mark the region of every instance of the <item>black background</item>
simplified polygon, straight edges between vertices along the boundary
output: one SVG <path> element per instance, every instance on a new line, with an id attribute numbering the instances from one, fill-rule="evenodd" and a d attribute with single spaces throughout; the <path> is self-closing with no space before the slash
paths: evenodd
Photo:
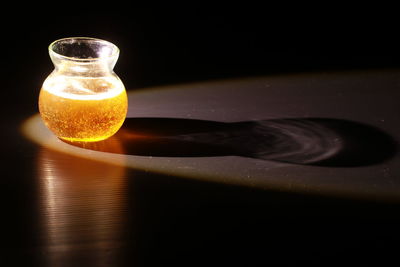
<path id="1" fill-rule="evenodd" d="M 64 7 L 71 15 L 59 15 L 57 9 L 25 16 L 15 12 L 9 17 L 3 14 L 2 58 L 3 91 L 2 112 L 3 156 L 2 204 L 4 246 L 13 253 L 6 253 L 13 260 L 25 258 L 28 267 L 32 259 L 45 255 L 35 255 L 34 236 L 27 225 L 36 223 L 34 206 L 28 204 L 38 193 L 31 190 L 32 182 L 29 177 L 34 164 L 31 153 L 33 145 L 16 136 L 20 122 L 37 111 L 37 99 L 42 82 L 53 69 L 47 50 L 48 45 L 56 39 L 74 36 L 86 36 L 106 39 L 116 44 L 121 51 L 115 70 L 129 90 L 154 86 L 224 78 L 300 72 L 382 68 L 396 68 L 400 66 L 395 29 L 398 23 L 379 19 L 376 13 L 365 14 L 364 18 L 353 18 L 350 11 L 345 21 L 342 14 L 328 14 L 327 9 L 312 12 L 315 16 L 299 13 L 295 7 L 280 10 L 251 6 L 230 9 L 198 8 L 193 7 L 180 10 L 129 8 L 127 13 L 110 15 L 116 9 L 122 10 L 127 7 L 119 6 L 101 10 L 82 11 L 70 3 Z M 121 248 L 121 262 L 128 264 L 133 250 L 147 263 L 176 262 L 190 264 L 201 262 L 208 265 L 213 262 L 232 265 L 236 263 L 249 266 L 257 263 L 279 265 L 331 265 L 345 264 L 349 258 L 352 263 L 379 264 L 393 260 L 398 247 L 398 205 L 371 203 L 261 191 L 154 176 L 152 182 L 160 185 L 155 190 L 146 180 L 150 174 L 137 174 L 136 186 L 142 190 L 134 192 L 145 204 L 141 215 L 146 219 L 137 240 L 131 240 Z M 146 245 L 136 249 L 136 242 Z"/>
<path id="2" fill-rule="evenodd" d="M 120 59 L 114 69 L 124 82 L 127 89 L 143 88 L 153 86 L 232 77 L 264 75 L 299 72 L 383 68 L 399 68 L 398 42 L 396 36 L 398 23 L 395 17 L 390 14 L 376 10 L 372 13 L 361 9 L 356 13 L 343 6 L 337 11 L 333 7 L 304 11 L 292 5 L 290 9 L 245 5 L 231 5 L 225 8 L 211 6 L 176 9 L 172 8 L 138 8 L 116 5 L 109 8 L 103 6 L 83 11 L 73 5 L 66 5 L 65 8 L 55 8 L 50 11 L 33 12 L 28 15 L 14 12 L 14 16 L 2 17 L 3 33 L 2 42 L 3 60 L 2 67 L 8 93 L 24 95 L 24 108 L 36 109 L 31 100 L 37 97 L 41 84 L 53 67 L 48 55 L 47 47 L 53 41 L 60 38 L 75 36 L 86 36 L 106 39 L 116 44 L 121 50 Z"/>

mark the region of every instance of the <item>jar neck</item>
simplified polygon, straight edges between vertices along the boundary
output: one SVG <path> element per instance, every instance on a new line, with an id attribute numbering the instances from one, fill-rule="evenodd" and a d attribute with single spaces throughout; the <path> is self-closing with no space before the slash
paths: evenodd
<path id="1" fill-rule="evenodd" d="M 113 68 L 116 62 L 109 62 L 109 60 L 94 60 L 89 62 L 85 62 L 69 60 L 52 60 L 55 67 L 55 71 L 62 75 L 75 76 L 79 76 L 94 77 L 103 76 L 108 74 L 113 73 Z"/>
<path id="2" fill-rule="evenodd" d="M 94 38 L 84 37 L 74 37 L 70 38 L 66 38 L 54 41 L 49 47 L 49 53 L 52 61 L 55 67 L 55 71 L 64 75 L 83 76 L 91 77 L 108 74 L 109 73 L 113 73 L 113 69 L 117 61 L 119 54 L 119 49 L 113 44 L 107 41 Z"/>

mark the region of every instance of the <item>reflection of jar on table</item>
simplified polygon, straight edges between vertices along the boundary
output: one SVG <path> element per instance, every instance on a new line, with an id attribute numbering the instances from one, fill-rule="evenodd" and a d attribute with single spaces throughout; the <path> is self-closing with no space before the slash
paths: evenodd
<path id="1" fill-rule="evenodd" d="M 127 112 L 127 95 L 123 84 L 113 70 L 119 55 L 119 49 L 111 43 L 103 40 L 83 37 L 61 39 L 54 42 L 49 46 L 50 56 L 55 66 L 55 70 L 45 80 L 39 96 L 39 109 L 46 126 L 60 138 L 70 141 L 99 141 L 107 138 L 116 133 L 123 123 Z"/>

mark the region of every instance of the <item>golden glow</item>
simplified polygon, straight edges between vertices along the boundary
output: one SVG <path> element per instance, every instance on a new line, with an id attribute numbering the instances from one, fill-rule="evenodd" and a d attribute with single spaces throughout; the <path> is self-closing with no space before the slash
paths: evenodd
<path id="1" fill-rule="evenodd" d="M 113 135 L 120 128 L 124 121 L 126 116 L 128 103 L 125 90 L 121 82 L 116 78 L 111 79 L 109 78 L 70 78 L 68 79 L 63 76 L 49 77 L 44 84 L 39 97 L 39 109 L 42 117 L 47 127 L 59 137 L 68 141 L 98 141 L 103 140 Z"/>
<path id="2" fill-rule="evenodd" d="M 33 141 L 46 147 L 53 150 L 83 158 L 93 159 L 102 162 L 122 166 L 126 166 L 126 155 L 124 155 L 122 146 L 116 138 L 112 137 L 102 142 L 101 145 L 108 145 L 107 150 L 116 151 L 114 152 L 119 154 L 106 153 L 90 150 L 88 150 L 101 144 L 94 142 L 95 143 L 88 142 L 86 143 L 74 142 L 74 145 L 71 145 L 58 139 L 44 124 L 38 113 L 36 115 L 27 120 L 23 125 L 22 130 L 26 137 L 27 137 Z"/>

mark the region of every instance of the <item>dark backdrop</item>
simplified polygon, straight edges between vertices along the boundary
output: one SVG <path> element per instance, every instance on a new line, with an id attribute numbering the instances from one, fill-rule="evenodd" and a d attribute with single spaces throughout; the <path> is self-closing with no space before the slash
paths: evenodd
<path id="1" fill-rule="evenodd" d="M 34 13 L 27 17 L 17 13 L 13 16 L 2 18 L 3 32 L 2 49 L 5 56 L 2 66 L 9 87 L 15 88 L 19 93 L 23 91 L 28 101 L 37 94 L 43 80 L 53 68 L 47 52 L 48 45 L 56 39 L 74 36 L 86 36 L 102 38 L 115 43 L 122 50 L 115 70 L 129 89 L 202 80 L 293 72 L 338 70 L 399 67 L 398 44 L 396 33 L 397 22 L 389 21 L 384 17 L 379 19 L 373 14 L 365 14 L 364 19 L 349 13 L 347 17 L 343 14 L 329 14 L 324 10 L 314 10 L 311 14 L 297 12 L 296 7 L 289 10 L 277 10 L 267 7 L 246 5 L 223 9 L 209 8 L 157 9 L 144 9 L 129 7 L 129 12 L 111 15 L 115 8 L 124 11 L 127 7 L 119 6 L 82 12 L 72 5 L 63 11 L 71 10 L 70 15 L 59 15 L 56 8 L 40 13 Z"/>

